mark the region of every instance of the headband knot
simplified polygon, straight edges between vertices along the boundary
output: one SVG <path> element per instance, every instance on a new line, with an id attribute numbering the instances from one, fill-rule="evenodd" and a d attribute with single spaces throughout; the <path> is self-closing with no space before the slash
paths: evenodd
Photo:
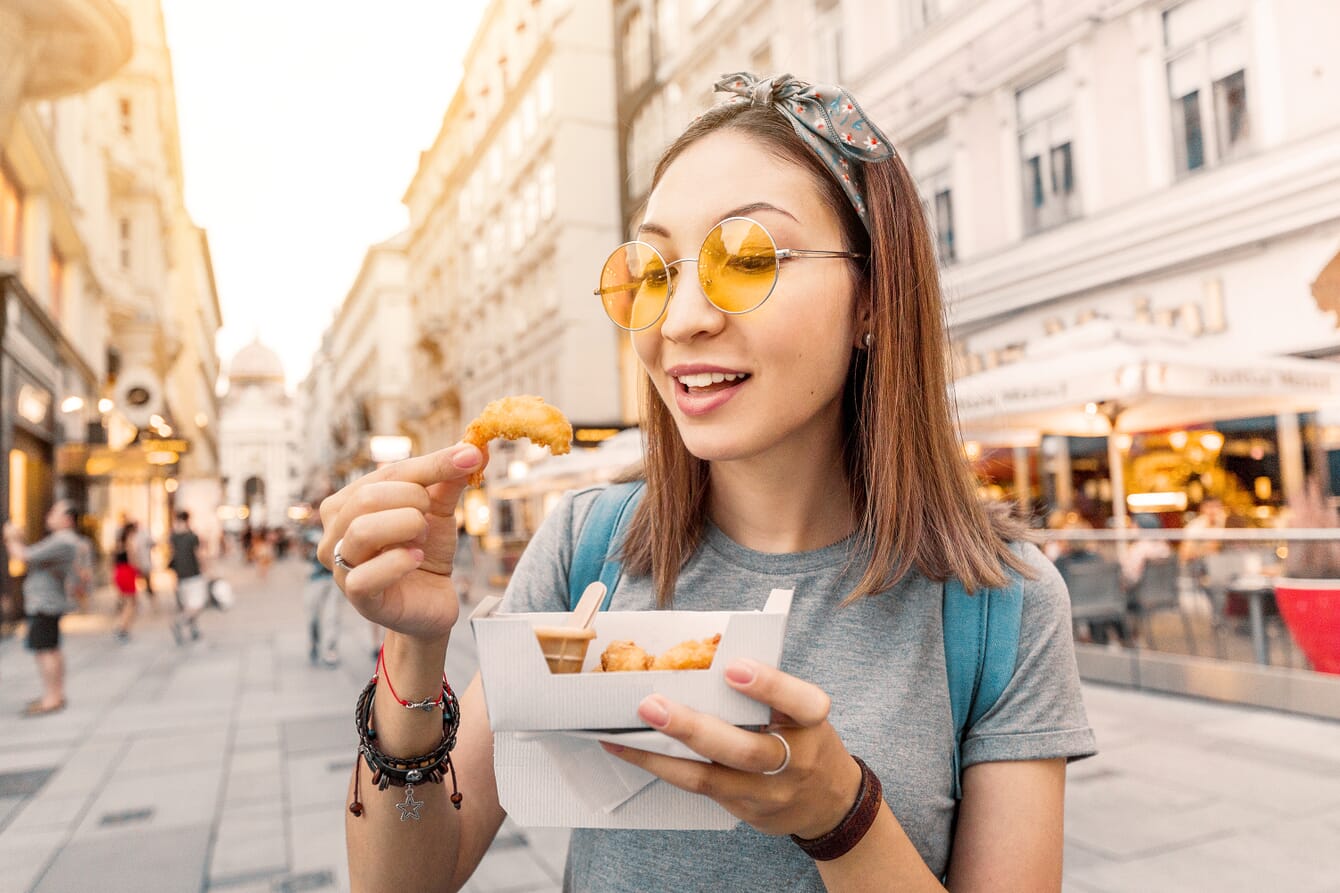
<path id="1" fill-rule="evenodd" d="M 839 182 L 862 221 L 869 226 L 859 173 L 850 167 L 849 161 L 878 162 L 894 156 L 895 152 L 885 135 L 866 117 L 853 96 L 840 86 L 813 85 L 786 74 L 760 79 L 747 71 L 724 75 L 715 85 L 716 92 L 732 93 L 736 100 L 746 100 L 753 106 L 774 108 L 788 119 L 796 132 Z"/>

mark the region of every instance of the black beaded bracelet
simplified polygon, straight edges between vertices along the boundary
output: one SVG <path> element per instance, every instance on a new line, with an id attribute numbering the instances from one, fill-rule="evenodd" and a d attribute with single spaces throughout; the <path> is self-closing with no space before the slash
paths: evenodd
<path id="1" fill-rule="evenodd" d="M 405 800 L 397 805 L 401 812 L 401 821 L 420 819 L 419 810 L 424 803 L 413 798 L 413 785 L 423 783 L 441 783 L 447 772 L 451 775 L 453 790 L 450 801 L 459 811 L 463 797 L 459 792 L 455 770 L 449 753 L 454 749 L 460 720 L 459 702 L 444 678 L 441 701 L 443 716 L 443 736 L 438 745 L 429 754 L 408 758 L 391 757 L 380 751 L 376 744 L 377 734 L 372 722 L 372 711 L 378 679 L 375 675 L 360 694 L 355 711 L 356 728 L 359 736 L 358 753 L 372 772 L 372 781 L 381 791 L 392 785 L 406 787 Z M 361 799 L 360 774 L 356 765 L 354 798 L 348 809 L 355 816 L 361 816 L 364 808 Z"/>
<path id="2" fill-rule="evenodd" d="M 861 782 L 856 799 L 851 808 L 835 828 L 818 838 L 806 839 L 793 834 L 791 838 L 807 855 L 818 861 L 829 861 L 843 856 L 858 844 L 873 824 L 883 801 L 881 781 L 862 759 L 852 756 L 861 769 Z"/>

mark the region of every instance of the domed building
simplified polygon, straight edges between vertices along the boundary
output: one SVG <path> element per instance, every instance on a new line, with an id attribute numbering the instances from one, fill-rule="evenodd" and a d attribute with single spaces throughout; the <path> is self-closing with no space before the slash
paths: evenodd
<path id="1" fill-rule="evenodd" d="M 227 368 L 228 388 L 222 400 L 220 414 L 221 469 L 224 477 L 225 521 L 231 530 L 248 523 L 253 527 L 280 527 L 288 521 L 288 509 L 299 500 L 299 427 L 294 404 L 286 391 L 284 368 L 278 355 L 257 338 L 237 353 Z"/>

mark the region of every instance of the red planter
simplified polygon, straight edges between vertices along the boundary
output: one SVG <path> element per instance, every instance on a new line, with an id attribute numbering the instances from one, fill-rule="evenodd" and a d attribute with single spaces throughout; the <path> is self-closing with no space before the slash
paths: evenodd
<path id="1" fill-rule="evenodd" d="M 1282 578 L 1276 582 L 1275 592 L 1279 610 L 1295 641 L 1318 672 L 1340 674 L 1340 579 L 1317 580 Z"/>

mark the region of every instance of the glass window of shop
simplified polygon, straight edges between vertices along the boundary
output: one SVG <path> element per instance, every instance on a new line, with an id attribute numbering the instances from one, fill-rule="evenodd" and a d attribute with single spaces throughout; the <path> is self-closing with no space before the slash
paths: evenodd
<path id="1" fill-rule="evenodd" d="M 1175 167 L 1178 175 L 1186 175 L 1233 158 L 1249 150 L 1251 137 L 1247 69 L 1248 46 L 1245 30 L 1241 22 L 1245 9 L 1237 0 L 1189 0 L 1163 12 L 1163 28 Z"/>
<path id="2" fill-rule="evenodd" d="M 1079 189 L 1076 181 L 1072 116 L 1073 90 L 1066 72 L 1062 70 L 1016 93 L 1016 101 L 1019 135 L 1023 216 L 1025 233 L 1032 234 L 1080 217 Z"/>

